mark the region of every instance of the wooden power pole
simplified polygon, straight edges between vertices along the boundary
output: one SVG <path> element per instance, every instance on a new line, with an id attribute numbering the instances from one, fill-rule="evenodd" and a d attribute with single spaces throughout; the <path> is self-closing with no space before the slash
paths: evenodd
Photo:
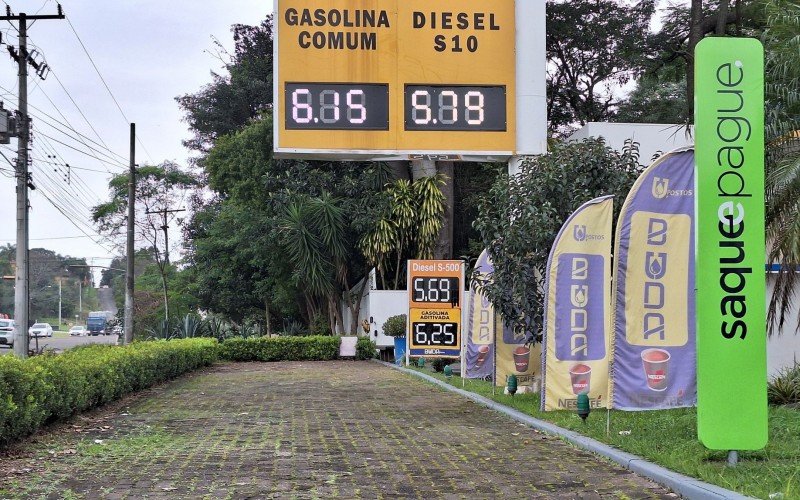
<path id="1" fill-rule="evenodd" d="M 28 151 L 30 135 L 27 96 L 27 65 L 32 62 L 27 49 L 27 30 L 29 21 L 52 19 L 65 19 L 59 3 L 58 13 L 54 15 L 40 15 L 12 14 L 10 7 L 7 3 L 5 16 L 0 16 L 0 21 L 19 21 L 18 33 L 19 46 L 17 54 L 11 53 L 18 64 L 19 90 L 18 115 L 19 129 L 16 175 L 17 185 L 17 219 L 16 252 L 15 303 L 14 316 L 17 329 L 13 345 L 15 355 L 27 358 L 29 347 L 28 327 L 29 323 L 29 251 L 28 189 L 30 182 Z"/>

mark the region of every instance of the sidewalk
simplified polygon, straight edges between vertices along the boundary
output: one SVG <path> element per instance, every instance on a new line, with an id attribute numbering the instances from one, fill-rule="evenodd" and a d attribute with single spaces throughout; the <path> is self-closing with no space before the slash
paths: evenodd
<path id="1" fill-rule="evenodd" d="M 62 425 L 23 444 L 13 457 L 0 459 L 0 497 L 101 498 L 392 498 L 675 498 L 674 494 L 641 477 L 531 429 L 465 399 L 375 363 L 331 362 L 323 363 L 226 364 L 182 379 Z"/>

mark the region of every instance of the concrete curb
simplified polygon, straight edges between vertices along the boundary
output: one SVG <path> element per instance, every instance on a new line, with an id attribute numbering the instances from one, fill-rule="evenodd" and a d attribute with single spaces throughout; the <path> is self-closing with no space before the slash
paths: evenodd
<path id="1" fill-rule="evenodd" d="M 704 500 L 734 499 L 738 500 L 751 498 L 737 493 L 670 470 L 647 461 L 640 457 L 617 449 L 593 439 L 538 419 L 474 393 L 450 385 L 429 375 L 381 361 L 373 360 L 375 362 L 418 377 L 449 391 L 460 395 L 540 431 L 563 438 L 578 448 L 586 450 L 604 457 L 635 473 L 648 478 L 668 488 L 686 498 Z"/>

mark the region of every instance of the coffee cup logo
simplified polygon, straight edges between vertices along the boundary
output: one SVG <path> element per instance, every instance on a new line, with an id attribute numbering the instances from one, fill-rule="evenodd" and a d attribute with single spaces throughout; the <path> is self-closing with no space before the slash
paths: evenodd
<path id="1" fill-rule="evenodd" d="M 481 367 L 485 361 L 489 352 L 490 348 L 488 345 L 482 345 L 478 347 L 478 352 L 476 362 L 476 367 Z"/>
<path id="2" fill-rule="evenodd" d="M 575 225 L 574 228 L 574 239 L 579 242 L 585 241 L 587 233 L 587 230 L 585 225 Z"/>
<path id="3" fill-rule="evenodd" d="M 590 390 L 591 366 L 580 363 L 571 367 L 569 371 L 571 379 L 572 388 L 574 395 L 584 394 L 588 394 Z"/>
<path id="4" fill-rule="evenodd" d="M 669 352 L 665 350 L 656 348 L 642 350 L 641 356 L 648 389 L 655 391 L 665 391 L 668 385 L 668 371 L 670 356 Z"/>
<path id="5" fill-rule="evenodd" d="M 653 182 L 652 188 L 652 192 L 653 196 L 657 199 L 663 199 L 668 195 L 669 191 L 669 179 L 662 178 L 658 177 L 654 177 Z"/>
<path id="6" fill-rule="evenodd" d="M 513 354 L 515 366 L 516 371 L 521 374 L 527 372 L 529 367 L 530 353 L 530 347 L 526 346 L 519 346 L 514 349 Z"/>

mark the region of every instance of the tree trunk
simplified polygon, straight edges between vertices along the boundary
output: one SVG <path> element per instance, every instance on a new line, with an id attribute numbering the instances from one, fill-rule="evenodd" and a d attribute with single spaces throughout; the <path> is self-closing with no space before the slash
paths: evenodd
<path id="1" fill-rule="evenodd" d="M 689 37 L 687 51 L 688 52 L 686 74 L 687 72 L 687 94 L 688 114 L 690 121 L 693 120 L 694 100 L 694 89 L 695 73 L 694 69 L 695 55 L 695 47 L 703 39 L 702 27 L 703 15 L 702 0 L 692 0 L 691 7 Z"/>
<path id="2" fill-rule="evenodd" d="M 726 34 L 726 30 L 729 7 L 729 0 L 720 0 L 719 8 L 715 33 L 718 36 L 722 36 Z"/>
<path id="3" fill-rule="evenodd" d="M 272 333 L 271 323 L 270 304 L 269 300 L 265 298 L 264 303 L 265 309 L 266 333 L 269 338 Z"/>
<path id="4" fill-rule="evenodd" d="M 357 335 L 357 329 L 359 325 L 358 319 L 359 317 L 362 299 L 365 290 L 369 282 L 369 273 L 364 279 L 362 284 L 357 294 L 355 301 L 351 301 L 350 308 L 352 319 L 350 331 L 350 335 Z"/>
<path id="5" fill-rule="evenodd" d="M 391 168 L 393 179 L 397 179 L 412 180 L 409 172 L 409 161 L 389 161 L 385 163 Z"/>
<path id="6" fill-rule="evenodd" d="M 434 252 L 434 258 L 439 259 L 453 259 L 453 253 L 454 215 L 454 162 L 450 161 L 436 163 L 437 167 L 438 173 L 443 174 L 445 178 L 445 183 L 441 189 L 445 199 L 445 210 L 443 216 L 443 222 Z"/>

